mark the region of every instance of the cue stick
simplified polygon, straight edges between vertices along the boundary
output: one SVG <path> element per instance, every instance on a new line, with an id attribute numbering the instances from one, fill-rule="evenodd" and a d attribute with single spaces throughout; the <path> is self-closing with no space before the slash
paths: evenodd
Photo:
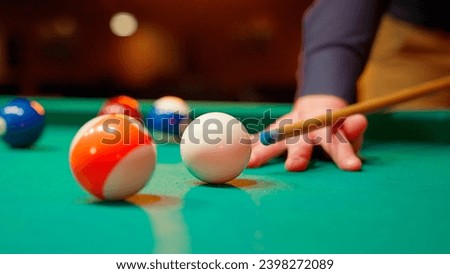
<path id="1" fill-rule="evenodd" d="M 308 119 L 299 121 L 276 129 L 263 131 L 260 135 L 260 140 L 263 145 L 270 145 L 287 138 L 296 136 L 307 132 L 311 130 L 331 125 L 340 118 L 347 117 L 354 114 L 363 114 L 372 112 L 400 103 L 450 87 L 450 76 L 444 77 L 425 82 L 416 86 L 402 89 L 394 93 L 365 101 L 356 103 L 335 111 L 331 114 L 325 114 Z"/>

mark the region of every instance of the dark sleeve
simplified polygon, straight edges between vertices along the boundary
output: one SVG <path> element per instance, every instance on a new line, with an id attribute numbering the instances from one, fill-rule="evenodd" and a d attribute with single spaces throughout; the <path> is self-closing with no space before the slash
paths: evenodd
<path id="1" fill-rule="evenodd" d="M 298 95 L 325 94 L 330 94 L 338 96 L 350 103 L 354 102 L 356 98 L 356 83 L 365 65 L 381 18 L 387 7 L 389 0 L 317 0 L 305 14 L 303 24 L 303 49 L 300 58 L 300 66 L 298 72 L 298 80 L 299 84 Z"/>

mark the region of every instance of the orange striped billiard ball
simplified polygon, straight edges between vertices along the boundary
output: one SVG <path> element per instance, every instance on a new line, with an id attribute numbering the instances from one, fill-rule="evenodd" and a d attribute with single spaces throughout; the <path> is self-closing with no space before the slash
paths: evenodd
<path id="1" fill-rule="evenodd" d="M 93 118 L 81 127 L 72 140 L 69 152 L 69 158 L 70 168 L 75 179 L 89 193 L 101 200 L 122 200 L 140 191 L 150 179 L 156 164 L 156 147 L 150 135 L 141 122 L 131 117 L 120 114 L 107 114 Z"/>

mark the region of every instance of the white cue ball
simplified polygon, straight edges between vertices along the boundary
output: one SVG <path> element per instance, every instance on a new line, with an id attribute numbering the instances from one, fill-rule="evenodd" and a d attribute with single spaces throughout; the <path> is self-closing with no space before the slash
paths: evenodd
<path id="1" fill-rule="evenodd" d="M 180 148 L 181 155 L 183 162 L 189 171 L 197 178 L 204 182 L 217 184 L 227 182 L 239 176 L 246 167 L 250 158 L 251 152 L 251 143 L 250 136 L 242 123 L 234 117 L 225 113 L 219 112 L 211 112 L 200 116 L 191 122 L 184 132 L 181 139 Z"/>

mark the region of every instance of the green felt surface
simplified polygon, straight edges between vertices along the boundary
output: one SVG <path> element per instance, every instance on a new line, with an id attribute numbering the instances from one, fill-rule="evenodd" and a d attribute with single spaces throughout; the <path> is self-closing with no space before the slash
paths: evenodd
<path id="1" fill-rule="evenodd" d="M 71 140 L 80 125 L 95 113 L 102 99 L 81 99 L 45 98 L 40 100 L 47 110 L 48 122 L 43 136 L 33 148 L 16 150 L 0 143 L 0 202 L 0 253 L 450 253 L 450 168 L 450 111 L 390 113 L 369 115 L 370 125 L 362 155 L 365 160 L 362 172 L 345 172 L 338 169 L 330 162 L 314 159 L 306 172 L 290 173 L 284 170 L 283 159 L 277 159 L 262 168 L 245 170 L 238 179 L 226 185 L 210 186 L 197 181 L 181 163 L 178 145 L 158 145 L 158 165 L 146 187 L 132 200 L 121 202 L 100 202 L 94 199 L 79 186 L 71 175 L 68 163 L 68 151 Z M 191 102 L 200 113 L 211 111 L 224 111 L 239 117 L 259 117 L 271 107 L 277 117 L 289 111 L 289 106 L 280 104 L 260 104 Z M 9 97 L 0 97 L 0 102 L 6 102 Z M 144 108 L 150 105 L 149 101 L 143 104 Z"/>

